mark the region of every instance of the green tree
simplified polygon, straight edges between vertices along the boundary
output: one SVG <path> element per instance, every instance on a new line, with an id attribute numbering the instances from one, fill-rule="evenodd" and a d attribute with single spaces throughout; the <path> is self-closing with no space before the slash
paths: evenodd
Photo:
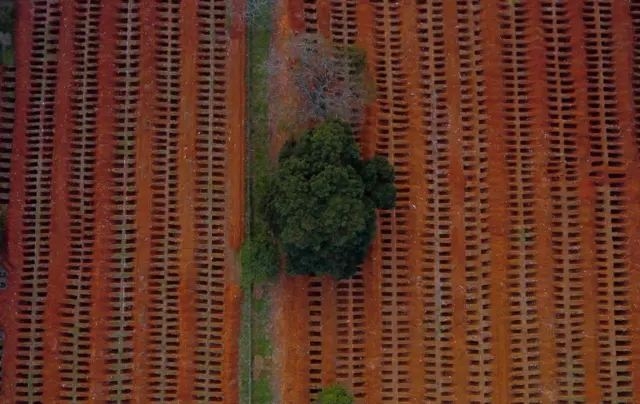
<path id="1" fill-rule="evenodd" d="M 380 156 L 376 156 L 372 159 L 364 162 L 362 170 L 362 176 L 365 186 L 365 190 L 377 207 L 383 209 L 390 209 L 395 205 L 396 190 L 393 184 L 394 175 L 393 168 L 386 159 Z"/>
<path id="2" fill-rule="evenodd" d="M 326 121 L 315 128 L 304 132 L 297 141 L 290 140 L 281 151 L 278 169 L 259 208 L 261 216 L 265 218 L 285 254 L 287 271 L 292 274 L 328 274 L 337 279 L 351 277 L 365 257 L 376 230 L 376 208 L 392 209 L 395 201 L 394 170 L 387 160 L 379 156 L 362 162 L 360 152 L 349 126 L 333 121 Z"/>
<path id="3" fill-rule="evenodd" d="M 316 401 L 316 404 L 351 404 L 355 403 L 355 398 L 349 392 L 345 387 L 339 384 L 335 384 L 330 387 L 324 389 L 320 392 Z"/>
<path id="4" fill-rule="evenodd" d="M 248 289 L 252 283 L 262 284 L 275 276 L 279 272 L 280 256 L 277 246 L 266 229 L 260 229 L 250 238 L 246 240 L 241 249 L 241 263 L 243 269 L 241 283 L 243 288 Z"/>

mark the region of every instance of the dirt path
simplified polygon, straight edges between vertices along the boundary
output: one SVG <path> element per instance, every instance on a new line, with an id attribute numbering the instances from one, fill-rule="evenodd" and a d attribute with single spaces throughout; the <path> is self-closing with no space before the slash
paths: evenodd
<path id="1" fill-rule="evenodd" d="M 276 292 L 279 297 L 276 303 L 276 322 L 278 329 L 277 333 L 278 337 L 277 347 L 279 370 L 278 380 L 280 385 L 278 395 L 283 403 L 309 402 L 308 387 L 310 382 L 309 371 L 310 366 L 309 361 L 310 353 L 308 349 L 309 334 L 308 323 L 308 310 L 309 304 L 307 292 L 307 277 L 292 277 L 282 272 Z"/>
<path id="2" fill-rule="evenodd" d="M 107 40 L 100 50 L 98 70 L 98 104 L 102 106 L 98 111 L 96 117 L 96 149 L 95 180 L 97 184 L 108 184 L 115 178 L 120 179 L 125 187 L 128 175 L 133 171 L 127 164 L 120 174 L 112 172 L 110 159 L 124 151 L 116 149 L 116 142 L 111 133 L 116 124 L 115 115 L 118 109 L 132 102 L 129 98 L 130 94 L 123 94 L 125 98 L 116 102 L 115 61 L 118 55 L 116 50 L 118 31 L 122 36 L 122 23 L 118 23 L 117 4 L 113 2 L 103 7 L 99 25 L 99 36 Z M 121 322 L 126 325 L 124 312 L 119 319 L 110 312 L 110 297 L 120 293 L 110 293 L 110 264 L 111 252 L 109 247 L 113 236 L 119 232 L 113 231 L 110 226 L 111 216 L 107 209 L 97 209 L 95 215 L 95 270 L 92 285 L 92 303 L 96 313 L 109 313 L 109 320 Z M 117 355 L 99 354 L 91 361 L 90 384 L 89 390 L 95 392 L 95 397 L 115 396 L 122 393 L 125 378 L 121 378 L 109 388 L 107 382 L 115 372 L 104 372 L 105 362 Z M 111 328 L 107 322 L 96 321 L 91 331 L 91 345 L 96 352 L 106 352 L 111 342 L 116 342 L 111 338 L 105 338 L 109 333 Z M 123 189 L 116 191 L 110 187 L 95 187 L 95 197 L 97 204 L 109 204 L 114 194 L 124 194 Z M 131 332 L 128 337 L 129 348 L 119 363 L 124 363 L 123 359 L 131 357 Z M 127 338 L 123 335 L 122 339 L 114 338 L 121 343 Z M 131 60 L 123 59 L 124 63 L 130 66 Z M 126 139 L 127 143 L 132 144 L 131 139 Z"/>
<path id="3" fill-rule="evenodd" d="M 196 336 L 192 331 L 197 328 L 198 317 L 195 309 L 196 297 L 191 291 L 195 289 L 198 281 L 195 265 L 195 254 L 188 254 L 195 249 L 195 208 L 194 199 L 197 184 L 195 183 L 197 162 L 193 157 L 196 153 L 197 129 L 197 117 L 192 111 L 198 110 L 198 59 L 199 31 L 192 28 L 198 26 L 198 5 L 196 0 L 181 1 L 179 8 L 180 20 L 178 27 L 173 27 L 174 31 L 179 31 L 180 39 L 180 82 L 181 96 L 178 102 L 182 112 L 178 119 L 178 128 L 180 136 L 177 145 L 179 152 L 177 173 L 182 185 L 177 188 L 177 206 L 181 236 L 181 249 L 183 253 L 179 255 L 179 264 L 180 282 L 178 290 L 180 316 L 177 320 L 179 325 L 179 369 L 177 398 L 179 402 L 189 401 L 192 397 L 194 388 L 196 368 L 190 365 L 196 360 Z M 242 178 L 242 171 L 238 176 Z"/>
<path id="4" fill-rule="evenodd" d="M 503 116 L 500 69 L 500 48 L 496 47 L 482 47 L 486 98 L 487 172 L 487 190 L 491 190 L 487 196 L 490 215 L 486 218 L 490 239 L 490 254 L 490 285 L 483 285 L 483 292 L 489 290 L 490 304 L 482 307 L 486 310 L 482 317 L 491 321 L 490 331 L 483 326 L 484 334 L 489 331 L 490 345 L 483 339 L 483 347 L 490 346 L 490 354 L 494 357 L 492 361 L 480 363 L 492 366 L 491 372 L 482 372 L 485 379 L 478 391 L 483 402 L 508 402 L 508 386 L 502 382 L 508 375 L 508 371 L 507 328 L 499 319 L 507 318 L 507 296 L 503 286 L 506 280 L 508 230 L 504 218 L 507 214 L 505 201 L 507 197 L 507 169 L 504 164 L 505 143 L 501 135 L 501 127 Z M 497 43 L 499 39 L 497 19 L 498 6 L 494 2 L 483 7 L 479 20 L 479 29 L 484 43 Z"/>
<path id="5" fill-rule="evenodd" d="M 244 239 L 245 225 L 246 121 L 246 97 L 245 84 L 247 44 L 246 32 L 247 28 L 239 13 L 232 15 L 229 60 L 226 68 L 217 65 L 216 60 L 222 53 L 214 43 L 208 43 L 209 38 L 201 38 L 201 43 L 206 43 L 209 69 L 215 69 L 216 76 L 222 77 L 230 71 L 226 92 L 227 100 L 225 106 L 216 100 L 215 81 L 209 83 L 208 87 L 210 102 L 208 109 L 209 116 L 213 117 L 215 112 L 227 108 L 228 114 L 229 136 L 226 154 L 227 158 L 227 169 L 216 169 L 213 160 L 208 163 L 208 172 L 203 172 L 201 180 L 205 182 L 213 175 L 225 176 L 226 203 L 225 228 L 224 236 L 221 228 L 217 228 L 217 237 L 225 237 L 226 246 L 224 282 L 224 301 L 209 306 L 210 310 L 222 303 L 224 308 L 224 324 L 228 332 L 223 332 L 222 385 L 224 401 L 232 404 L 239 401 L 239 378 L 237 364 L 239 355 L 240 309 L 242 294 L 239 284 L 239 273 L 238 256 L 234 252 L 239 250 Z M 209 20 L 200 22 L 205 26 L 215 19 L 216 28 L 222 32 L 224 15 L 219 11 L 227 1 L 220 0 L 211 4 Z M 201 338 L 199 342 L 199 354 L 209 355 L 210 361 L 215 361 L 215 357 L 209 354 L 208 345 L 211 338 Z M 210 118 L 208 123 L 211 132 L 215 132 L 217 138 L 223 139 L 226 134 L 222 131 L 216 129 L 216 121 Z M 243 10 L 246 0 L 234 0 L 231 6 L 233 10 Z M 219 334 L 216 322 L 212 321 L 208 326 L 209 332 Z M 211 155 L 215 149 L 214 144 L 209 144 L 207 150 L 202 150 L 203 155 Z M 208 247 L 214 254 L 215 242 L 207 240 Z M 210 389 L 210 383 L 202 383 L 201 388 L 204 392 Z M 209 77 L 206 67 L 201 73 L 201 77 Z M 211 276 L 203 269 L 201 276 L 206 279 Z M 209 201 L 206 211 L 214 211 L 213 207 Z M 208 375 L 212 380 L 217 382 L 215 375 Z M 220 214 L 216 214 L 218 220 L 224 219 Z M 202 257 L 206 263 L 210 257 Z M 223 155 L 218 155 L 217 159 L 222 159 Z M 205 225 L 208 221 L 204 220 L 201 224 Z"/>
<path id="6" fill-rule="evenodd" d="M 153 5 L 149 2 L 140 5 L 139 9 L 127 10 L 130 19 L 139 18 L 142 22 L 139 27 L 140 43 L 139 57 L 140 69 L 140 85 L 137 109 L 140 115 L 135 121 L 135 146 L 136 154 L 135 183 L 138 188 L 134 211 L 136 227 L 135 267 L 130 269 L 134 276 L 134 291 L 133 295 L 135 311 L 133 311 L 134 333 L 133 339 L 134 353 L 133 377 L 131 387 L 133 391 L 132 398 L 135 404 L 142 404 L 148 395 L 147 382 L 150 364 L 148 359 L 142 360 L 148 357 L 149 331 L 148 323 L 150 299 L 148 281 L 150 274 L 151 251 L 152 199 L 150 186 L 151 176 L 151 141 L 153 134 L 154 97 L 156 97 L 157 85 L 154 78 L 155 72 L 154 55 L 156 50 L 154 26 L 157 18 Z M 119 302 L 120 308 L 124 307 L 126 297 L 122 296 Z M 137 56 L 133 51 L 131 56 Z"/>
<path id="7" fill-rule="evenodd" d="M 380 368 L 382 361 L 382 340 L 381 329 L 382 325 L 381 314 L 382 310 L 381 293 L 381 272 L 378 263 L 381 259 L 380 235 L 378 234 L 372 243 L 370 256 L 362 264 L 362 280 L 363 286 L 362 301 L 364 321 L 364 350 L 360 349 L 363 354 L 364 372 L 363 371 L 364 383 L 360 390 L 354 390 L 361 401 L 381 402 L 381 373 Z M 369 50 L 373 48 L 373 8 L 368 4 L 359 2 L 356 8 L 355 32 L 356 30 L 355 44 L 367 50 L 367 64 L 370 72 L 375 70 L 375 54 Z M 375 149 L 376 126 L 379 107 L 375 101 L 366 107 L 363 124 L 359 134 L 359 143 L 364 157 L 373 157 Z M 380 219 L 376 225 L 380 228 Z"/>
<path id="8" fill-rule="evenodd" d="M 277 394 L 282 403 L 300 403 L 309 401 L 307 386 L 311 383 L 309 357 L 314 354 L 307 348 L 313 330 L 309 328 L 309 316 L 308 309 L 310 302 L 308 291 L 308 277 L 297 277 L 289 276 L 283 271 L 280 277 L 279 284 L 274 288 L 277 298 L 274 303 L 276 330 L 276 362 L 278 366 L 276 379 L 279 383 Z M 275 31 L 272 39 L 277 51 L 282 51 L 285 42 L 290 35 L 301 32 L 304 27 L 302 0 L 285 0 L 278 3 L 275 12 Z M 271 148 L 272 159 L 276 157 L 280 148 L 286 140 L 286 133 L 275 129 L 272 133 Z M 286 83 L 285 79 L 280 84 Z"/>
<path id="9" fill-rule="evenodd" d="M 72 30 L 62 29 L 57 37 L 52 29 L 48 36 L 59 39 L 58 55 L 69 55 L 64 60 L 58 59 L 56 76 L 48 75 L 47 79 L 51 81 L 51 86 L 55 85 L 55 93 L 57 101 L 54 105 L 54 132 L 42 133 L 43 153 L 47 146 L 52 146 L 52 154 L 45 157 L 42 166 L 52 169 L 50 176 L 43 170 L 41 181 L 47 184 L 44 189 L 51 187 L 45 194 L 50 200 L 44 201 L 36 209 L 52 213 L 49 221 L 44 214 L 40 223 L 49 228 L 41 244 L 34 247 L 40 253 L 42 265 L 38 271 L 47 272 L 47 300 L 52 303 L 45 306 L 44 313 L 43 356 L 58 363 L 62 360 L 61 347 L 66 351 L 64 358 L 73 366 L 83 367 L 78 361 L 78 356 L 69 348 L 81 351 L 78 341 L 79 336 L 86 338 L 86 333 L 79 329 L 78 318 L 73 315 L 77 313 L 79 301 L 71 303 L 72 308 L 63 314 L 60 308 L 66 297 L 66 283 L 68 274 L 76 268 L 71 268 L 69 257 L 72 250 L 82 256 L 82 252 L 70 245 L 70 235 L 69 216 L 73 208 L 67 202 L 64 187 L 53 187 L 51 183 L 63 183 L 69 180 L 70 164 L 70 144 L 73 138 L 71 131 L 73 117 L 70 110 L 71 102 L 68 91 L 78 90 L 72 79 L 74 69 L 73 56 L 74 52 Z M 60 394 L 69 394 L 71 398 L 82 399 L 84 395 L 78 394 L 77 389 L 85 384 L 80 374 L 62 366 L 45 366 L 43 368 L 43 401 L 55 401 Z M 61 13 L 59 23 L 61 27 L 71 27 L 75 22 L 71 3 L 59 6 Z M 60 380 L 63 374 L 69 377 L 71 391 L 61 392 Z M 78 278 L 78 289 L 86 285 Z M 66 331 L 71 338 L 63 338 L 62 330 Z M 71 180 L 70 188 L 78 182 Z M 78 293 L 73 293 L 74 299 L 80 297 Z M 50 254 L 45 253 L 46 246 L 50 249 Z M 55 231 L 61 237 L 52 237 Z M 63 320 L 63 315 L 73 318 Z M 52 267 L 59 270 L 52 271 Z"/>

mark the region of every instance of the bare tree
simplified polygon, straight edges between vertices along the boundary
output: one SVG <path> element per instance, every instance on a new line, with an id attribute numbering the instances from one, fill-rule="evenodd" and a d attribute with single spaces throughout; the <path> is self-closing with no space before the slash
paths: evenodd
<path id="1" fill-rule="evenodd" d="M 246 16 L 246 21 L 249 26 L 253 26 L 257 22 L 264 18 L 266 16 L 270 17 L 275 6 L 278 0 L 246 0 L 246 8 L 245 12 Z"/>
<path id="2" fill-rule="evenodd" d="M 335 47 L 322 36 L 306 34 L 291 38 L 280 51 L 272 47 L 266 68 L 272 84 L 269 90 L 269 99 L 272 122 L 297 125 L 329 119 L 334 119 L 355 124 L 360 122 L 365 103 L 366 88 L 364 52 L 354 47 Z"/>
<path id="3" fill-rule="evenodd" d="M 231 2 L 231 13 L 235 14 L 242 13 L 243 20 L 249 28 L 270 28 L 272 15 L 278 0 L 245 0 L 244 7 L 238 2 Z"/>

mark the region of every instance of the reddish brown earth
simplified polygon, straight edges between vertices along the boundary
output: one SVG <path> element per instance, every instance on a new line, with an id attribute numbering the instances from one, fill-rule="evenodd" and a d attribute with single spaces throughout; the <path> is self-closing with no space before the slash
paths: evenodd
<path id="1" fill-rule="evenodd" d="M 281 19 L 298 23 L 301 8 L 305 27 L 295 31 L 320 32 L 339 44 L 356 44 L 368 50 L 368 64 L 376 82 L 376 96 L 357 135 L 364 155 L 385 154 L 396 167 L 398 194 L 397 209 L 379 214 L 379 232 L 361 274 L 349 281 L 336 282 L 317 278 L 281 278 L 282 369 L 280 383 L 283 403 L 295 403 L 314 397 L 318 389 L 336 380 L 349 386 L 361 402 L 553 402 L 567 400 L 637 402 L 640 358 L 638 301 L 639 164 L 637 134 L 640 86 L 637 70 L 640 17 L 634 1 L 533 2 L 500 0 L 444 2 L 332 1 L 289 1 Z M 280 24 L 281 35 L 291 28 Z"/>
<path id="2" fill-rule="evenodd" d="M 274 289 L 276 297 L 275 301 L 274 318 L 276 325 L 275 333 L 278 337 L 275 343 L 277 355 L 276 366 L 279 373 L 276 378 L 279 382 L 276 393 L 282 402 L 309 402 L 308 391 L 299 387 L 307 385 L 309 376 L 308 329 L 308 310 L 307 281 L 306 277 L 300 277 L 290 276 L 283 272 L 280 277 L 279 285 Z M 275 29 L 272 40 L 277 51 L 281 52 L 286 41 L 289 36 L 300 32 L 304 25 L 301 2 L 287 0 L 277 3 L 274 19 Z M 271 149 L 272 158 L 276 158 L 277 152 L 287 138 L 287 134 L 275 128 L 272 134 Z M 288 85 L 286 77 L 280 77 L 278 85 Z"/>
<path id="3" fill-rule="evenodd" d="M 280 276 L 276 313 L 278 356 L 277 394 L 283 403 L 310 403 L 319 389 L 336 381 L 346 384 L 362 403 L 443 402 L 513 403 L 571 401 L 636 402 L 640 393 L 640 137 L 637 133 L 640 120 L 640 4 L 635 0 L 529 1 L 491 0 L 427 1 L 285 0 L 277 11 L 275 42 L 280 47 L 291 33 L 318 32 L 340 45 L 364 46 L 376 93 L 356 134 L 364 155 L 385 154 L 396 168 L 398 193 L 396 210 L 379 212 L 379 231 L 358 276 L 340 283 L 327 278 Z M 9 215 L 7 219 L 9 288 L 0 294 L 0 323 L 5 334 L 1 402 L 237 402 L 239 305 L 237 255 L 244 228 L 245 28 L 238 14 L 232 14 L 227 37 L 227 7 L 243 8 L 243 0 L 127 1 L 17 2 L 15 118 Z M 274 155 L 286 134 L 275 133 Z"/>
<path id="4" fill-rule="evenodd" d="M 242 242 L 244 227 L 244 104 L 245 28 L 240 18 L 233 18 L 227 32 L 226 0 L 148 1 L 94 1 L 19 2 L 17 17 L 16 119 L 12 159 L 11 198 L 8 217 L 8 253 L 4 264 L 10 269 L 9 288 L 2 293 L 1 325 L 5 335 L 1 402 L 238 402 L 238 343 L 240 290 L 237 281 L 236 251 Z"/>

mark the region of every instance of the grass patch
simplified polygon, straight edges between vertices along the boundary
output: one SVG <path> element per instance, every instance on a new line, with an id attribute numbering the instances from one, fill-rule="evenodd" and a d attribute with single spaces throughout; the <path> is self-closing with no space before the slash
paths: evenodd
<path id="1" fill-rule="evenodd" d="M 248 27 L 247 47 L 248 51 L 247 88 L 247 199 L 247 238 L 242 253 L 242 284 L 245 291 L 250 284 L 262 284 L 279 272 L 278 252 L 265 220 L 258 213 L 257 207 L 265 197 L 274 166 L 269 157 L 270 140 L 268 90 L 268 73 L 264 66 L 269 56 L 272 27 L 272 2 L 262 2 L 263 6 L 258 13 L 252 14 L 252 22 Z"/>
<path id="2" fill-rule="evenodd" d="M 270 302 L 268 297 L 264 297 L 260 299 L 254 299 L 254 305 L 253 310 L 256 316 L 262 316 L 267 315 L 269 314 L 268 310 Z"/>
<path id="3" fill-rule="evenodd" d="M 250 403 L 252 391 L 252 334 L 251 330 L 252 326 L 251 303 L 251 294 L 246 292 L 241 305 L 241 323 L 239 341 L 239 394 L 241 403 Z"/>
<path id="4" fill-rule="evenodd" d="M 0 64 L 11 66 L 15 65 L 14 56 L 14 52 L 13 48 L 9 48 L 3 50 L 1 59 Z"/>
<path id="5" fill-rule="evenodd" d="M 272 345 L 269 337 L 265 335 L 257 337 L 254 341 L 253 348 L 255 354 L 262 356 L 272 356 L 273 351 Z"/>
<path id="6" fill-rule="evenodd" d="M 257 404 L 273 404 L 274 396 L 271 387 L 271 382 L 270 378 L 264 377 L 259 377 L 254 383 L 254 393 L 252 399 L 252 403 Z"/>
<path id="7" fill-rule="evenodd" d="M 254 319 L 253 328 L 253 350 L 255 355 L 259 355 L 263 357 L 270 357 L 273 353 L 273 347 L 271 342 L 269 329 L 271 313 L 271 298 L 266 292 L 261 299 L 253 299 L 253 311 Z"/>
<path id="8" fill-rule="evenodd" d="M 252 403 L 259 404 L 269 404 L 273 403 L 274 397 L 272 390 L 271 365 L 273 361 L 273 346 L 270 337 L 270 332 L 269 328 L 271 313 L 271 298 L 266 292 L 261 299 L 253 298 L 253 327 L 252 329 L 253 339 L 252 343 L 253 355 L 262 357 L 264 361 L 264 365 L 257 378 L 253 380 L 254 386 L 253 385 Z"/>
<path id="9" fill-rule="evenodd" d="M 261 223 L 254 227 L 252 236 L 246 240 L 241 249 L 241 260 L 242 268 L 241 285 L 244 291 L 250 291 L 252 285 L 257 284 L 259 285 L 264 284 L 278 274 L 280 268 L 279 263 L 279 251 L 272 237 L 264 224 Z"/>
<path id="10" fill-rule="evenodd" d="M 264 10 L 252 17 L 252 24 L 247 27 L 247 65 L 246 80 L 247 102 L 246 120 L 247 132 L 247 160 L 246 241 L 241 252 L 242 270 L 241 284 L 244 291 L 240 341 L 240 403 L 272 404 L 274 399 L 270 366 L 264 366 L 257 378 L 253 379 L 254 367 L 254 357 L 258 355 L 264 358 L 269 364 L 272 360 L 273 348 L 269 335 L 270 307 L 270 297 L 265 294 L 260 300 L 253 296 L 253 285 L 266 283 L 279 268 L 276 263 L 275 267 L 265 267 L 265 263 L 272 264 L 273 250 L 269 250 L 264 254 L 259 249 L 261 244 L 271 242 L 265 222 L 255 214 L 257 205 L 267 188 L 259 185 L 267 182 L 273 166 L 269 158 L 269 122 L 267 97 L 268 85 L 268 77 L 264 65 L 268 57 L 272 30 L 272 3 L 265 2 Z"/>

